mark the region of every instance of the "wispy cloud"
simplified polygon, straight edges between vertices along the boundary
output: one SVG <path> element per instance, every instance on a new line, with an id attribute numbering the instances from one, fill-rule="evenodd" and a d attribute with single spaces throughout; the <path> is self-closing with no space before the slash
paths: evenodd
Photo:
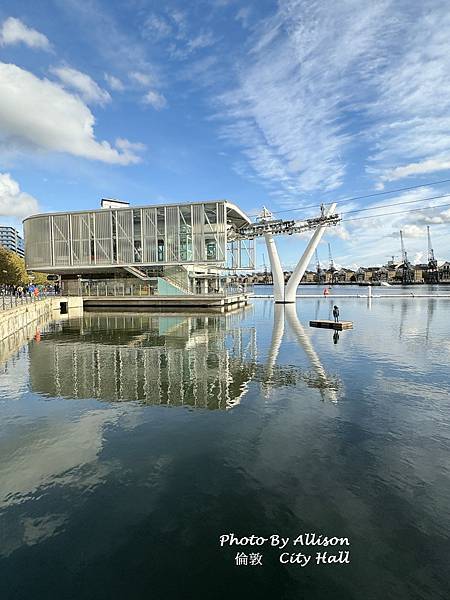
<path id="1" fill-rule="evenodd" d="M 425 250 L 427 245 L 426 234 L 426 225 L 442 225 L 450 222 L 450 209 L 437 205 L 450 203 L 450 199 L 426 200 L 438 194 L 435 189 L 428 187 L 410 191 L 370 204 L 371 210 L 356 214 L 344 215 L 344 225 L 349 232 L 349 236 L 346 246 L 346 252 L 337 257 L 344 265 L 349 265 L 355 262 L 362 264 L 382 264 L 392 255 L 399 256 L 400 252 L 399 231 L 402 230 L 407 241 L 407 249 L 410 256 Z M 449 250 L 448 237 L 444 228 L 435 227 L 433 231 L 433 238 L 438 242 L 439 256 L 443 256 Z M 397 203 L 409 203 L 396 206 Z M 350 210 L 346 205 L 343 210 Z M 356 217 L 358 221 L 351 221 Z"/>
<path id="2" fill-rule="evenodd" d="M 147 104 L 153 107 L 154 109 L 159 110 L 166 108 L 167 104 L 165 97 L 161 94 L 155 91 L 148 91 L 145 95 L 143 99 L 144 104 Z"/>
<path id="3" fill-rule="evenodd" d="M 434 158 L 432 159 L 428 159 L 421 162 L 411 163 L 407 165 L 393 168 L 381 177 L 382 183 L 402 179 L 407 177 L 428 174 L 434 173 L 436 172 L 450 170 L 450 159 L 440 159 Z"/>
<path id="4" fill-rule="evenodd" d="M 235 20 L 241 23 L 242 27 L 247 28 L 251 22 L 252 8 L 249 4 L 248 6 L 244 6 L 240 8 L 239 9 L 237 13 L 236 12 Z"/>
<path id="5" fill-rule="evenodd" d="M 43 34 L 34 29 L 27 26 L 19 19 L 12 17 L 8 17 L 2 24 L 0 31 L 0 45 L 14 45 L 22 43 L 30 47 L 47 51 L 51 50 L 51 45 L 47 37 Z"/>
<path id="6" fill-rule="evenodd" d="M 375 168 L 382 181 L 391 181 L 450 169 L 450 159 L 448 151 L 450 144 L 450 57 L 448 39 L 450 27 L 450 15 L 447 1 L 436 0 L 430 4 L 424 3 L 412 3 L 403 11 L 398 23 L 396 36 L 391 35 L 389 39 L 390 54 L 386 66 L 374 75 L 373 79 L 377 94 L 376 99 L 369 108 L 369 113 L 374 121 L 372 133 L 375 149 L 371 157 L 371 167 Z"/>
<path id="7" fill-rule="evenodd" d="M 450 57 L 447 33 L 450 29 L 450 15 L 446 1 L 437 0 L 430 5 L 387 0 L 363 4 L 348 0 L 339 2 L 307 0 L 280 0 L 277 11 L 262 21 L 253 24 L 246 48 L 247 56 L 241 56 L 235 68 L 236 83 L 217 98 L 217 118 L 221 119 L 220 136 L 242 152 L 247 162 L 247 176 L 256 175 L 257 179 L 280 192 L 279 200 L 282 205 L 299 202 L 302 195 L 321 193 L 355 185 L 355 173 L 365 183 L 382 188 L 385 182 L 450 170 Z M 246 18 L 247 12 L 240 9 L 235 18 Z M 238 171 L 243 172 L 241 159 Z"/>
<path id="8" fill-rule="evenodd" d="M 154 42 L 169 37 L 173 31 L 173 27 L 169 20 L 165 17 L 154 14 L 150 14 L 144 21 L 141 29 L 141 33 L 144 38 Z"/>
<path id="9" fill-rule="evenodd" d="M 366 5 L 355 18 L 355 3 L 349 0 L 338 3 L 297 0 L 282 0 L 277 14 L 267 19 L 255 29 L 249 44 L 249 60 L 239 65 L 238 85 L 219 98 L 219 105 L 226 120 L 221 130 L 223 137 L 241 147 L 252 169 L 263 181 L 283 189 L 292 196 L 311 191 L 336 189 L 343 181 L 346 171 L 345 153 L 354 137 L 349 117 L 360 94 L 357 90 L 363 86 L 374 61 L 387 24 L 386 13 L 388 2 L 383 1 Z"/>
<path id="10" fill-rule="evenodd" d="M 106 82 L 110 88 L 111 89 L 115 91 L 122 91 L 126 88 L 125 87 L 121 80 L 117 77 L 113 75 L 106 73 L 104 73 L 104 78 Z"/>
<path id="11" fill-rule="evenodd" d="M 56 75 L 64 86 L 79 93 L 85 102 L 103 105 L 111 100 L 109 93 L 101 88 L 90 76 L 73 68 L 66 66 L 61 66 L 59 67 L 53 67 L 49 70 L 55 75 Z"/>
<path id="12" fill-rule="evenodd" d="M 150 85 L 155 82 L 154 81 L 153 76 L 145 72 L 133 71 L 129 73 L 129 78 L 134 82 L 141 86 L 145 87 Z"/>
<path id="13" fill-rule="evenodd" d="M 192 24 L 185 11 L 178 9 L 166 9 L 162 14 L 150 13 L 143 22 L 141 29 L 141 34 L 143 38 L 151 42 L 164 42 L 171 59 L 183 60 L 198 51 L 208 48 L 216 43 L 218 39 L 211 30 L 198 28 L 198 23 Z"/>

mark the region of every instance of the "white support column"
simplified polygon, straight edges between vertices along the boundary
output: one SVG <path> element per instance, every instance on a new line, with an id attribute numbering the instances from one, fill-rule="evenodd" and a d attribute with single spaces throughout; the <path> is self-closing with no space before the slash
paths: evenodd
<path id="1" fill-rule="evenodd" d="M 273 374 L 274 367 L 276 362 L 284 333 L 285 324 L 284 313 L 285 307 L 275 303 L 274 310 L 274 319 L 272 333 L 271 343 L 268 355 L 265 373 L 266 378 L 270 380 Z"/>
<path id="2" fill-rule="evenodd" d="M 296 294 L 297 288 L 304 274 L 319 243 L 325 231 L 326 226 L 325 224 L 318 227 L 315 231 L 302 256 L 292 274 L 286 286 L 284 302 L 288 303 L 292 303 L 296 301 Z M 323 215 L 327 217 L 334 213 L 336 207 L 336 203 L 331 204 Z"/>
<path id="3" fill-rule="evenodd" d="M 334 403 L 337 402 L 337 392 L 328 378 L 325 370 L 311 342 L 310 338 L 303 327 L 298 317 L 295 305 L 291 304 L 285 308 L 285 314 L 288 325 L 307 356 L 316 374 L 317 379 L 320 385 L 319 389 L 323 399 Z"/>
<path id="4" fill-rule="evenodd" d="M 271 234 L 265 234 L 265 239 L 272 273 L 273 283 L 274 299 L 275 303 L 284 303 L 284 294 L 285 288 L 284 279 L 284 275 L 277 249 L 275 242 Z"/>

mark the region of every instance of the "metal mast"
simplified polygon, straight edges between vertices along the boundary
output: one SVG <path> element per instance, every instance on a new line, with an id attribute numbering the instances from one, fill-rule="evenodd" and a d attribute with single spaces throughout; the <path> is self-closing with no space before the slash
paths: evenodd
<path id="1" fill-rule="evenodd" d="M 329 261 L 329 266 L 328 270 L 330 274 L 330 283 L 335 283 L 335 275 L 336 269 L 334 263 L 333 257 L 332 256 L 331 247 L 330 243 L 328 243 Z"/>
<path id="2" fill-rule="evenodd" d="M 438 267 L 437 260 L 434 255 L 434 251 L 432 247 L 430 231 L 430 227 L 428 225 L 427 228 L 428 250 L 428 260 L 427 279 L 427 283 L 438 283 L 439 279 L 438 272 Z"/>
<path id="3" fill-rule="evenodd" d="M 403 239 L 403 233 L 400 229 L 401 252 L 402 258 L 402 284 L 411 284 L 413 281 L 413 271 L 411 263 L 409 262 Z"/>

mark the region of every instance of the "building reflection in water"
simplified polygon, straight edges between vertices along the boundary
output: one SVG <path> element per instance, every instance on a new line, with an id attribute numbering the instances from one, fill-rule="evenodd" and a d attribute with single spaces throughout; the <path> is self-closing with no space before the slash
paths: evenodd
<path id="1" fill-rule="evenodd" d="M 49 396 L 124 401 L 134 400 L 149 404 L 186 405 L 223 410 L 237 404 L 245 393 L 248 382 L 253 378 L 256 366 L 256 337 L 254 327 L 233 327 L 230 318 L 202 316 L 86 313 L 82 319 L 53 324 L 39 343 L 33 344 L 30 349 L 30 378 L 33 391 Z"/>
<path id="2" fill-rule="evenodd" d="M 266 393 L 272 387 L 296 384 L 300 379 L 310 387 L 318 388 L 324 399 L 336 401 L 336 382 L 327 376 L 318 356 L 298 319 L 294 306 L 284 308 L 278 305 L 275 309 L 273 334 L 267 362 L 259 363 L 257 359 L 257 332 L 254 326 L 246 327 L 243 321 L 245 313 L 239 312 L 221 316 L 174 314 L 168 315 L 117 313 L 86 313 L 82 318 L 51 324 L 39 342 L 30 345 L 30 377 L 32 390 L 48 397 L 89 398 L 112 401 L 137 401 L 147 404 L 181 405 L 212 409 L 228 409 L 238 405 L 246 392 L 250 381 L 260 381 Z M 285 317 L 311 364 L 312 370 L 304 371 L 292 366 L 283 367 L 275 364 L 283 335 Z"/>

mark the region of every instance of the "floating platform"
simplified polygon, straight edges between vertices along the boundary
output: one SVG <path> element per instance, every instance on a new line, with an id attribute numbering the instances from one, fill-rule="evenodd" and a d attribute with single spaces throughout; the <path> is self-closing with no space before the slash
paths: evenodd
<path id="1" fill-rule="evenodd" d="M 205 308 L 224 311 L 247 305 L 251 294 L 242 293 L 244 294 L 234 294 L 226 296 L 213 294 L 193 295 L 195 294 L 184 295 L 162 296 L 163 295 L 141 296 L 87 296 L 83 297 L 83 304 L 85 308 L 101 307 L 118 308 L 164 309 L 173 308 Z"/>
<path id="2" fill-rule="evenodd" d="M 330 320 L 314 320 L 309 322 L 310 327 L 332 329 L 340 331 L 347 329 L 353 329 L 353 322 L 347 321 L 341 321 L 337 322 Z"/>

